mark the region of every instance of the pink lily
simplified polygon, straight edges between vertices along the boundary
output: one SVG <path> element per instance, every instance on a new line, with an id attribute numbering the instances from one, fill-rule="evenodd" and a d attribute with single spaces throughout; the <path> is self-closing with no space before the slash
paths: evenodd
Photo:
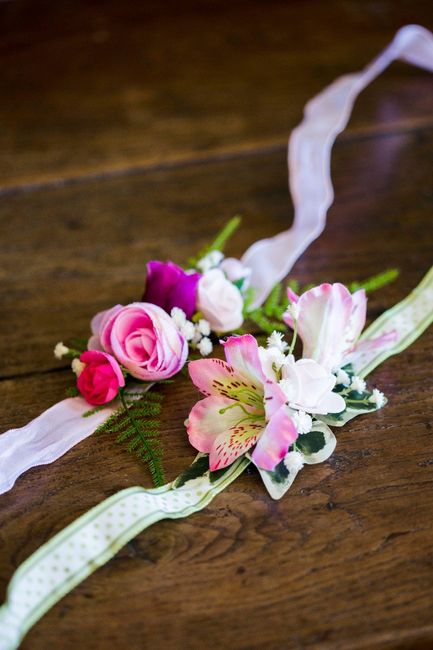
<path id="1" fill-rule="evenodd" d="M 298 435 L 295 424 L 286 405 L 286 397 L 276 382 L 269 379 L 264 375 L 259 357 L 257 340 L 249 334 L 237 337 L 229 337 L 224 346 L 226 361 L 218 359 L 202 359 L 190 362 L 189 371 L 192 380 L 197 387 L 206 397 L 198 402 L 192 409 L 188 420 L 187 429 L 190 442 L 198 451 L 210 453 L 209 462 L 211 471 L 224 468 L 253 447 L 252 459 L 258 467 L 271 471 L 284 457 L 289 447 L 296 439 Z"/>
<path id="2" fill-rule="evenodd" d="M 357 342 L 365 325 L 367 298 L 363 289 L 357 291 L 353 294 L 342 284 L 338 283 L 332 284 L 324 283 L 305 292 L 299 297 L 289 288 L 288 295 L 291 302 L 296 304 L 299 315 L 296 322 L 298 334 L 303 342 L 303 357 L 313 359 L 326 369 L 330 371 L 352 362 L 361 354 L 369 350 L 387 346 L 395 340 L 396 335 L 394 331 L 384 334 L 373 339 Z M 283 319 L 290 327 L 294 328 L 294 322 L 290 308 L 284 314 Z"/>

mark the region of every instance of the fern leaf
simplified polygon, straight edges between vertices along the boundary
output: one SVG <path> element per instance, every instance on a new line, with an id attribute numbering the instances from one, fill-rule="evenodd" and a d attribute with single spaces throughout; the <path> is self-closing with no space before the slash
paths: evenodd
<path id="1" fill-rule="evenodd" d="M 275 316 L 275 312 L 280 302 L 281 290 L 281 284 L 279 283 L 274 286 L 264 304 L 263 309 L 264 313 L 267 317 L 271 317 Z"/>
<path id="2" fill-rule="evenodd" d="M 163 395 L 149 392 L 143 393 L 124 393 L 120 395 L 122 406 L 101 425 L 96 429 L 96 433 L 109 433 L 116 436 L 116 443 L 126 443 L 126 450 L 134 454 L 147 465 L 155 486 L 159 487 L 165 482 L 162 464 L 162 449 L 160 441 L 160 417 Z"/>

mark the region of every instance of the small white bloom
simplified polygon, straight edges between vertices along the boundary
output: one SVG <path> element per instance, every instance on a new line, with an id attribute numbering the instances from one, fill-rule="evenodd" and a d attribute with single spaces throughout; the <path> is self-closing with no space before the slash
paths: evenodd
<path id="1" fill-rule="evenodd" d="M 207 356 L 212 352 L 213 348 L 213 346 L 211 340 L 207 337 L 203 337 L 200 341 L 197 346 L 199 351 L 202 356 Z"/>
<path id="2" fill-rule="evenodd" d="M 347 372 L 341 369 L 337 369 L 339 370 L 336 373 L 336 384 L 338 385 L 340 384 L 345 386 L 349 386 L 350 382 L 350 378 Z"/>
<path id="3" fill-rule="evenodd" d="M 84 369 L 86 365 L 77 358 L 76 358 L 72 360 L 71 365 L 73 371 L 76 375 L 78 378 Z"/>
<path id="4" fill-rule="evenodd" d="M 291 317 L 294 321 L 298 320 L 300 312 L 300 308 L 298 303 L 293 302 L 291 303 L 290 303 L 287 309 L 287 311 L 290 315 Z"/>
<path id="5" fill-rule="evenodd" d="M 196 332 L 195 325 L 190 321 L 187 320 L 179 327 L 180 331 L 187 341 L 191 341 L 194 337 Z"/>
<path id="6" fill-rule="evenodd" d="M 350 385 L 350 389 L 357 392 L 361 393 L 365 390 L 366 386 L 366 382 L 360 377 L 358 376 L 354 376 Z"/>
<path id="7" fill-rule="evenodd" d="M 300 435 L 305 434 L 310 432 L 312 428 L 312 420 L 311 416 L 304 411 L 301 410 L 297 411 L 291 412 L 291 416 L 295 424 L 297 430 Z"/>
<path id="8" fill-rule="evenodd" d="M 302 469 L 304 464 L 302 456 L 300 452 L 296 451 L 290 451 L 285 455 L 284 460 L 284 464 L 289 472 L 290 473 L 296 473 Z"/>
<path id="9" fill-rule="evenodd" d="M 62 359 L 62 357 L 69 353 L 69 348 L 62 343 L 64 342 L 60 342 L 58 343 L 57 343 L 54 349 L 54 355 L 58 360 Z"/>
<path id="10" fill-rule="evenodd" d="M 375 388 L 375 390 L 374 388 L 371 397 L 370 395 L 369 402 L 370 402 L 376 405 L 378 409 L 384 406 L 386 399 L 383 393 L 379 390 Z"/>
<path id="11" fill-rule="evenodd" d="M 178 307 L 173 307 L 170 314 L 176 326 L 180 329 L 185 324 L 186 320 L 186 315 L 184 311 L 180 308 Z"/>
<path id="12" fill-rule="evenodd" d="M 195 325 L 195 332 L 191 342 L 193 345 L 197 345 L 202 338 L 203 336 L 199 329 L 198 325 Z"/>
<path id="13" fill-rule="evenodd" d="M 282 333 L 274 330 L 271 335 L 267 339 L 267 344 L 268 348 L 277 348 L 279 351 L 284 352 L 288 349 L 288 343 L 284 339 Z"/>
<path id="14" fill-rule="evenodd" d="M 205 273 L 211 269 L 218 267 L 224 258 L 223 252 L 216 250 L 213 251 L 211 251 L 200 260 L 197 262 L 197 266 L 202 273 Z"/>
<path id="15" fill-rule="evenodd" d="M 277 371 L 278 373 L 282 366 L 286 361 L 285 355 L 276 347 L 272 347 L 266 349 L 261 346 L 260 345 L 259 349 L 259 357 L 262 368 L 265 375 L 270 379 L 275 380 Z"/>
<path id="16" fill-rule="evenodd" d="M 209 336 L 211 332 L 211 328 L 209 323 L 208 321 L 204 319 L 200 319 L 197 324 L 197 328 L 200 333 L 204 336 Z"/>

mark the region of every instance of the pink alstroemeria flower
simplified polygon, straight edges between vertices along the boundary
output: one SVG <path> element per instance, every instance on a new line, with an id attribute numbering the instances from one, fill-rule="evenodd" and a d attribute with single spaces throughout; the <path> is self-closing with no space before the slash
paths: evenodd
<path id="1" fill-rule="evenodd" d="M 355 360 L 358 354 L 381 347 L 385 348 L 395 340 L 397 334 L 393 331 L 370 340 L 358 342 L 359 337 L 365 324 L 367 299 L 363 289 L 359 290 L 352 294 L 343 284 L 338 283 L 332 284 L 324 283 L 305 292 L 299 297 L 289 288 L 288 295 L 291 302 L 297 304 L 299 312 L 297 323 L 297 331 L 303 343 L 303 357 L 313 359 L 326 369 L 331 371 Z M 283 316 L 284 321 L 293 328 L 294 324 L 290 309 Z"/>
<path id="2" fill-rule="evenodd" d="M 281 461 L 298 435 L 296 428 L 286 404 L 286 397 L 277 383 L 265 377 L 259 358 L 257 341 L 250 334 L 237 337 L 229 337 L 224 346 L 226 361 L 218 359 L 203 359 L 189 362 L 189 372 L 192 380 L 197 387 L 206 397 L 194 406 L 189 416 L 187 428 L 190 442 L 199 451 L 209 453 L 209 464 L 212 471 L 228 466 L 237 458 L 256 445 L 252 455 L 253 462 L 262 469 L 271 470 Z"/>

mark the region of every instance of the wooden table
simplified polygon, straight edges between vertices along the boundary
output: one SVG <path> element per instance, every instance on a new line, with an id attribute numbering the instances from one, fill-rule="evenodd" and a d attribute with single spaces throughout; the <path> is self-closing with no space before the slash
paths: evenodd
<path id="1" fill-rule="evenodd" d="M 239 256 L 252 241 L 287 228 L 293 212 L 287 190 L 286 141 L 291 129 L 299 122 L 305 102 L 337 76 L 363 67 L 391 38 L 397 27 L 412 21 L 433 28 L 432 1 L 323 2 L 189 1 L 185 2 L 34 2 L 17 0 L 0 5 L 2 100 L 0 106 L 1 334 L 0 431 L 22 425 L 61 398 L 73 379 L 66 363 L 56 362 L 51 351 L 56 341 L 86 334 L 90 317 L 99 309 L 140 298 L 147 259 L 168 257 L 180 263 L 210 239 L 218 227 L 235 212 L 244 215 L 244 227 L 234 238 L 229 252 Z M 304 469 L 283 501 L 271 501 L 256 474 L 243 475 L 204 511 L 184 521 L 159 523 L 137 537 L 110 562 L 61 601 L 27 636 L 23 649 L 129 649 L 401 649 L 433 647 L 433 547 L 432 330 L 399 357 L 391 358 L 370 377 L 387 395 L 390 403 L 379 413 L 354 420 L 341 431 L 335 455 L 325 464 Z M 348 130 L 338 139 L 332 162 L 336 193 L 327 230 L 297 263 L 291 275 L 302 282 L 351 281 L 396 265 L 401 269 L 400 280 L 371 296 L 371 318 L 404 297 L 419 281 L 432 262 L 433 79 L 428 73 L 397 63 L 361 95 Z M 121 488 L 150 482 L 145 468 L 107 436 L 92 436 L 52 465 L 30 471 L 1 499 L 0 598 L 16 567 L 44 542 L 92 506 Z M 168 388 L 163 429 L 166 474 L 172 479 L 193 457 L 182 423 L 198 394 L 185 379 Z"/>

